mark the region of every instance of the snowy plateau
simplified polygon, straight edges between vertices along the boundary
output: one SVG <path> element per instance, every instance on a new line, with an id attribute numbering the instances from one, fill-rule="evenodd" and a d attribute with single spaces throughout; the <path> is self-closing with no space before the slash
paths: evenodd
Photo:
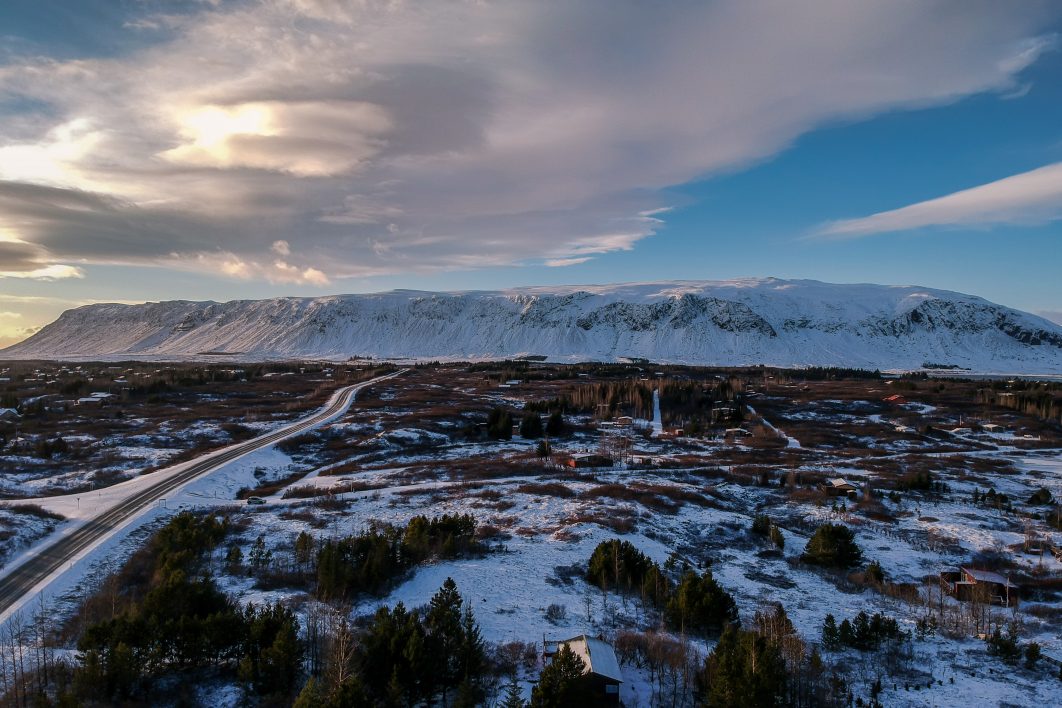
<path id="1" fill-rule="evenodd" d="M 475 360 L 537 355 L 556 362 L 641 358 L 661 362 L 727 366 L 760 364 L 793 367 L 824 365 L 890 370 L 943 366 L 983 373 L 1062 375 L 1062 327 L 1036 316 L 968 295 L 923 287 L 844 284 L 767 278 L 724 281 L 682 281 L 594 286 L 552 286 L 493 291 L 435 293 L 404 290 L 373 294 L 217 302 L 173 301 L 135 305 L 99 303 L 70 310 L 25 341 L 0 352 L 6 358 L 189 358 L 221 354 L 248 359 L 377 357 L 389 359 Z"/>

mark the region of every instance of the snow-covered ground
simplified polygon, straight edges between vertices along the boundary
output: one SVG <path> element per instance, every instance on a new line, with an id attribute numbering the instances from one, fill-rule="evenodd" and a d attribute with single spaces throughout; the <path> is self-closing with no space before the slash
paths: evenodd
<path id="1" fill-rule="evenodd" d="M 233 505 L 238 489 L 256 486 L 256 472 L 266 466 L 278 464 L 278 456 L 290 461 L 270 445 L 250 451 L 201 475 L 175 489 L 169 496 L 139 511 L 71 559 L 67 566 L 59 569 L 41 581 L 19 601 L 12 604 L 0 615 L 0 623 L 5 622 L 39 597 L 52 598 L 76 585 L 102 554 L 122 542 L 123 538 L 159 516 L 177 510 L 208 505 Z M 130 499 L 136 494 L 179 474 L 193 465 L 225 454 L 230 448 L 224 448 L 198 458 L 89 493 L 47 497 L 22 501 L 63 517 L 67 520 L 55 528 L 57 534 L 69 534 L 103 513 Z M 401 371 L 371 381 L 337 390 L 324 408 L 329 408 L 342 399 L 346 402 L 329 417 L 318 421 L 310 429 L 326 424 L 344 415 L 354 401 L 357 391 L 375 383 L 405 373 Z M 52 533 L 40 537 L 11 558 L 5 567 L 8 571 L 56 540 Z"/>
<path id="2" fill-rule="evenodd" d="M 672 558 L 700 569 L 708 563 L 719 583 L 734 595 L 746 626 L 755 612 L 781 602 L 803 638 L 816 643 L 827 612 L 845 620 L 862 611 L 892 615 L 911 633 L 924 608 L 845 577 L 811 567 L 798 560 L 815 526 L 827 521 L 851 527 L 867 560 L 879 561 L 889 581 L 925 588 L 925 579 L 987 551 L 1005 553 L 1017 573 L 1059 577 L 1061 563 L 1012 551 L 1024 539 L 1020 517 L 970 502 L 973 491 L 989 484 L 1019 505 L 1041 486 L 1062 499 L 1062 448 L 1020 449 L 1007 437 L 963 441 L 909 440 L 895 433 L 891 418 L 906 412 L 927 416 L 947 414 L 926 403 L 890 410 L 863 395 L 852 401 L 825 399 L 804 405 L 789 405 L 781 394 L 756 406 L 792 435 L 777 431 L 789 443 L 666 438 L 640 433 L 635 445 L 658 460 L 657 466 L 572 471 L 559 464 L 566 454 L 598 444 L 590 416 L 569 416 L 574 436 L 551 440 L 556 460 L 547 463 L 535 455 L 537 440 L 491 441 L 466 435 L 465 429 L 503 399 L 480 375 L 445 372 L 441 383 L 418 371 L 380 388 L 377 397 L 324 427 L 301 447 L 258 450 L 190 484 L 144 515 L 141 525 L 182 508 L 228 508 L 241 522 L 236 540 L 245 552 L 259 535 L 282 558 L 302 530 L 321 538 L 356 533 L 374 522 L 402 524 L 418 514 L 473 513 L 481 527 L 493 527 L 486 556 L 427 563 L 380 598 L 362 598 L 351 611 L 363 616 L 381 605 L 423 606 L 448 576 L 472 602 L 486 641 L 534 641 L 658 626 L 658 618 L 637 600 L 591 588 L 581 577 L 596 544 L 619 536 L 662 564 Z M 933 635 L 913 640 L 914 655 L 907 669 L 882 681 L 884 705 L 1056 705 L 1062 702 L 1062 685 L 1047 667 L 1034 671 L 1003 666 L 976 638 Z M 1057 596 L 996 613 L 1021 622 L 1023 642 L 1038 641 L 1049 656 L 1062 656 L 1062 617 Z M 878 516 L 850 501 L 841 506 L 816 495 L 810 483 L 795 491 L 778 487 L 777 480 L 789 473 L 846 477 L 877 488 Z M 252 576 L 228 573 L 219 548 L 213 569 L 222 587 L 242 602 L 304 602 L 306 588 L 259 588 Z M 290 486 L 327 490 L 326 500 L 272 493 L 263 506 L 232 505 L 237 490 L 306 470 L 307 474 Z M 888 498 L 892 476 L 911 460 L 924 461 L 950 489 L 938 496 L 907 492 Z M 845 669 L 856 695 L 865 697 L 882 668 L 876 655 L 850 651 L 826 655 L 827 662 Z M 116 537 L 77 566 L 66 582 L 50 589 L 59 596 L 72 597 L 78 581 L 100 571 L 104 557 L 127 547 Z M 40 501 L 75 522 L 125 494 L 117 484 L 111 498 L 63 497 Z M 646 671 L 625 663 L 622 696 L 627 705 L 651 705 L 653 694 Z M 749 532 L 751 520 L 764 512 L 782 529 L 783 551 Z M 516 407 L 551 396 L 545 383 L 531 393 L 508 388 L 504 398 Z M 807 445 L 811 431 L 849 435 L 850 447 Z M 692 637 L 694 648 L 703 655 L 715 645 L 712 638 Z M 439 413 L 438 400 L 417 404 L 427 394 L 459 402 Z M 1062 533 L 1046 531 L 1041 523 L 1037 531 L 1062 544 Z M 564 607 L 563 616 L 546 617 L 551 604 Z M 757 483 L 760 468 L 769 470 L 769 485 Z M 522 674 L 525 693 L 537 671 Z"/>

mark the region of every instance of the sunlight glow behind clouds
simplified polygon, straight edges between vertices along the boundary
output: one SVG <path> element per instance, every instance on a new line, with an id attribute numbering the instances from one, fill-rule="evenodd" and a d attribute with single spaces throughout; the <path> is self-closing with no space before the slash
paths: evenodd
<path id="1" fill-rule="evenodd" d="M 632 249 L 661 226 L 657 214 L 670 203 L 662 189 L 764 160 L 825 123 L 892 110 L 947 103 L 977 92 L 1015 90 L 1015 76 L 1050 44 L 1040 36 L 1051 19 L 1048 5 L 1021 6 L 979 1 L 842 3 L 727 0 L 653 5 L 593 0 L 560 2 L 338 3 L 321 0 L 274 0 L 202 7 L 198 12 L 166 19 L 167 38 L 126 56 L 68 61 L 27 56 L 0 67 L 0 94 L 47 105 L 49 121 L 0 131 L 0 226 L 37 249 L 5 272 L 81 274 L 63 261 L 88 264 L 140 264 L 209 271 L 238 279 L 322 285 L 334 278 L 532 263 L 571 266 L 606 253 Z"/>

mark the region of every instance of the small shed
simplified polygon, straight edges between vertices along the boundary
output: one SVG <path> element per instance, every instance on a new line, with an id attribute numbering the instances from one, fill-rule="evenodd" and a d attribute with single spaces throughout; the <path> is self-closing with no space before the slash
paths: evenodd
<path id="1" fill-rule="evenodd" d="M 584 667 L 583 680 L 589 683 L 592 691 L 599 700 L 598 705 L 619 705 L 619 688 L 623 681 L 618 659 L 612 646 L 604 641 L 584 634 L 573 638 L 557 642 L 545 641 L 545 658 L 551 658 L 562 646 L 567 645 L 572 652 L 582 660 Z"/>

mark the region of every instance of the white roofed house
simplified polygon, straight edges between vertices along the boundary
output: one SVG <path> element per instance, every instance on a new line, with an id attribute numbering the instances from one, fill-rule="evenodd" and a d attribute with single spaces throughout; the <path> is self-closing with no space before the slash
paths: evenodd
<path id="1" fill-rule="evenodd" d="M 544 642 L 545 658 L 552 658 L 565 644 L 582 661 L 585 667 L 583 677 L 589 684 L 597 699 L 593 705 L 619 705 L 619 687 L 623 680 L 618 661 L 613 647 L 605 641 L 584 634 L 565 640 Z"/>

